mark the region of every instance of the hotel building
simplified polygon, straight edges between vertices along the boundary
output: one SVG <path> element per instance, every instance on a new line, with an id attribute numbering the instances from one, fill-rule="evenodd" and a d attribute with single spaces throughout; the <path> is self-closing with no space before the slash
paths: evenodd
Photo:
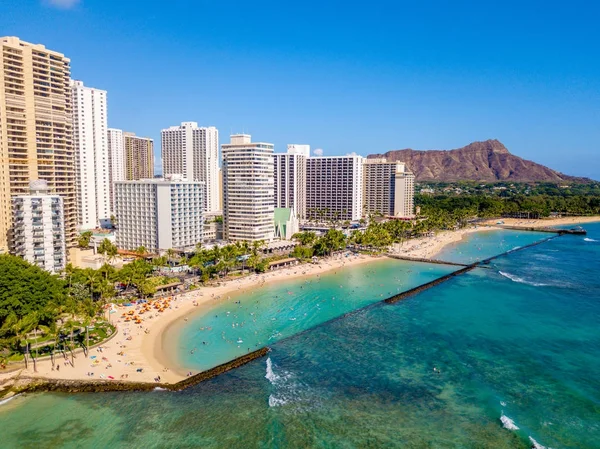
<path id="1" fill-rule="evenodd" d="M 204 203 L 204 195 L 205 187 L 203 182 L 187 180 L 180 175 L 170 175 L 165 178 L 115 182 L 116 217 L 118 221 L 118 230 L 116 234 L 116 244 L 119 249 L 133 250 L 143 245 L 149 252 L 158 253 L 171 248 L 181 250 L 193 248 L 199 242 L 203 241 Z"/>
<path id="2" fill-rule="evenodd" d="M 344 156 L 312 157 L 307 159 L 306 172 L 306 218 L 320 220 L 331 220 L 348 221 L 359 220 L 362 216 L 362 202 L 363 184 L 362 175 L 363 157 L 356 155 L 348 155 Z"/>
<path id="3" fill-rule="evenodd" d="M 288 145 L 287 153 L 278 154 L 274 154 L 274 186 L 275 208 L 290 208 L 294 210 L 294 215 L 300 220 L 305 218 L 306 214 L 306 163 L 307 159 L 310 154 L 310 146 L 306 145 Z"/>
<path id="4" fill-rule="evenodd" d="M 51 192 L 60 196 L 63 200 L 64 226 L 67 247 L 75 247 L 77 235 L 77 205 L 72 120 L 72 96 L 70 82 L 70 60 L 60 53 L 47 49 L 43 45 L 27 43 L 16 37 L 1 37 L 0 42 L 0 252 L 6 251 L 10 245 L 10 233 L 12 222 L 11 196 L 29 194 L 29 182 L 33 179 L 45 180 Z"/>
<path id="5" fill-rule="evenodd" d="M 220 210 L 219 187 L 219 155 L 218 130 L 214 127 L 198 127 L 197 122 L 184 122 L 180 125 L 161 130 L 161 146 L 163 170 L 164 175 L 175 174 L 183 174 L 187 179 L 204 182 L 207 190 L 205 195 L 206 201 L 205 206 L 207 212 L 214 212 Z"/>
<path id="6" fill-rule="evenodd" d="M 71 80 L 73 100 L 73 131 L 75 154 L 75 165 L 78 212 L 78 224 L 81 229 L 92 229 L 108 223 L 111 215 L 110 200 L 110 174 L 107 123 L 106 91 L 84 86 L 83 82 Z"/>
<path id="7" fill-rule="evenodd" d="M 151 179 L 154 175 L 154 144 L 153 139 L 142 137 L 137 137 L 135 133 L 127 132 L 123 132 L 123 147 L 124 157 L 125 179 L 130 180 Z"/>
<path id="8" fill-rule="evenodd" d="M 380 214 L 387 217 L 406 218 L 414 218 L 414 173 L 407 171 L 404 162 L 388 162 L 384 159 L 365 159 L 363 167 L 363 190 L 364 216 Z"/>
<path id="9" fill-rule="evenodd" d="M 232 135 L 230 144 L 222 144 L 223 168 L 223 198 L 224 238 L 233 241 L 255 241 L 260 240 L 271 241 L 274 237 L 274 181 L 273 144 L 258 142 L 253 143 L 249 134 Z"/>
<path id="10" fill-rule="evenodd" d="M 58 195 L 53 195 L 49 193 L 48 183 L 42 179 L 30 182 L 30 191 L 28 195 L 20 195 L 12 197 L 13 227 L 13 253 L 38 266 L 52 273 L 59 273 L 66 267 L 66 247 L 64 221 L 63 198 Z"/>
<path id="11" fill-rule="evenodd" d="M 123 131 L 119 129 L 109 128 L 107 131 L 108 153 L 109 163 L 109 181 L 110 211 L 114 214 L 115 210 L 114 183 L 118 181 L 122 181 L 126 180 L 125 173 L 125 166 L 124 143 Z"/>

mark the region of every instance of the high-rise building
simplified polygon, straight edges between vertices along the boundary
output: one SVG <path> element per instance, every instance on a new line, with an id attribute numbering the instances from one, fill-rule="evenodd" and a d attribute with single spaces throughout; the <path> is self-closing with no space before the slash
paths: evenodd
<path id="1" fill-rule="evenodd" d="M 12 197 L 13 213 L 13 253 L 36 265 L 52 273 L 59 273 L 66 267 L 66 248 L 64 222 L 63 200 L 62 196 L 50 194 L 47 181 L 39 180 L 30 182 L 30 191 L 28 195 L 20 195 Z"/>
<path id="2" fill-rule="evenodd" d="M 109 128 L 107 131 L 108 151 L 109 161 L 109 192 L 111 205 L 110 209 L 114 215 L 115 210 L 114 187 L 114 183 L 118 181 L 122 181 L 126 180 L 125 173 L 125 165 L 124 144 L 123 131 L 119 129 Z"/>
<path id="3" fill-rule="evenodd" d="M 406 169 L 405 162 L 387 162 L 385 158 L 380 159 L 365 159 L 363 167 L 363 191 L 364 215 L 376 215 L 380 214 L 384 216 L 402 218 L 414 218 L 414 174 Z"/>
<path id="4" fill-rule="evenodd" d="M 29 180 L 38 179 L 47 181 L 50 191 L 63 198 L 64 222 L 67 247 L 75 246 L 77 235 L 77 208 L 72 121 L 72 97 L 70 83 L 70 60 L 60 53 L 47 49 L 43 45 L 27 43 L 16 37 L 2 37 L 0 43 L 0 251 L 8 249 L 10 245 L 10 231 L 12 223 L 11 206 L 11 196 L 29 193 Z"/>
<path id="5" fill-rule="evenodd" d="M 81 229 L 91 229 L 109 223 L 111 214 L 110 201 L 110 173 L 107 128 L 107 95 L 106 91 L 84 86 L 83 82 L 72 80 L 71 84 L 73 97 L 73 131 L 76 165 L 75 163 L 78 208 L 78 223 Z"/>
<path id="6" fill-rule="evenodd" d="M 154 144 L 153 139 L 142 137 L 137 137 L 135 133 L 127 132 L 123 132 L 123 144 L 125 160 L 125 176 L 126 180 L 152 179 L 154 175 Z"/>
<path id="7" fill-rule="evenodd" d="M 356 155 L 341 156 L 313 157 L 307 158 L 306 183 L 306 214 L 307 218 L 319 220 L 348 221 L 359 220 L 362 216 L 362 165 L 363 157 Z"/>
<path id="8" fill-rule="evenodd" d="M 307 154 L 310 155 L 310 146 L 306 145 L 288 145 L 287 153 L 283 154 L 274 154 L 274 195 L 276 208 L 290 208 L 294 210 L 294 216 L 301 220 L 306 217 L 306 168 Z"/>
<path id="9" fill-rule="evenodd" d="M 133 181 L 115 181 L 116 217 L 118 221 L 118 229 L 116 235 L 116 244 L 120 249 L 134 250 L 142 246 L 152 253 L 165 251 L 171 248 L 181 250 L 190 249 L 203 240 L 204 204 L 204 183 L 188 180 L 178 175 L 171 175 L 161 179 L 148 179 Z"/>
<path id="10" fill-rule="evenodd" d="M 310 157 L 310 145 L 298 144 L 288 144 L 287 147 L 287 154 L 297 154 L 302 155 L 307 158 Z"/>
<path id="11" fill-rule="evenodd" d="M 267 143 L 253 143 L 249 134 L 232 135 L 230 144 L 222 144 L 223 166 L 223 198 L 224 238 L 233 241 L 255 241 L 259 240 L 272 241 L 274 236 L 274 207 L 273 144 Z"/>
<path id="12" fill-rule="evenodd" d="M 219 168 L 218 139 L 218 130 L 214 127 L 198 127 L 197 122 L 184 122 L 180 125 L 161 130 L 161 146 L 163 169 L 163 175 L 176 174 L 182 174 L 188 179 L 205 182 L 206 188 L 206 209 L 208 213 L 220 210 L 219 185 L 218 172 Z"/>

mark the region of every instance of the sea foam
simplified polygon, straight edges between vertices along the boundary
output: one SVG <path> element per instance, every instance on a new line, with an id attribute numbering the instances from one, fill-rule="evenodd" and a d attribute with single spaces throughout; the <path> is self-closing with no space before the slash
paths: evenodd
<path id="1" fill-rule="evenodd" d="M 514 282 L 521 283 L 529 285 L 538 287 L 542 286 L 546 286 L 547 284 L 531 282 L 524 279 L 515 275 L 501 271 L 499 271 L 499 274 L 509 279 Z"/>
<path id="2" fill-rule="evenodd" d="M 21 395 L 15 395 L 3 400 L 0 400 L 0 406 L 5 404 L 9 402 L 19 396 Z"/>
<path id="3" fill-rule="evenodd" d="M 512 419 L 502 414 L 500 418 L 500 420 L 502 423 L 504 428 L 508 429 L 509 430 L 519 430 L 519 428 Z"/>
<path id="4" fill-rule="evenodd" d="M 532 448 L 535 449 L 553 449 L 542 445 L 536 441 L 533 437 L 529 436 L 529 439 L 532 444 Z"/>
<path id="5" fill-rule="evenodd" d="M 599 241 L 594 239 L 588 238 L 584 238 L 584 241 L 589 242 L 597 242 Z"/>
<path id="6" fill-rule="evenodd" d="M 266 378 L 272 383 L 270 384 L 275 384 L 279 378 L 274 372 L 273 369 L 272 361 L 271 361 L 270 357 L 268 357 L 266 363 L 266 373 L 265 378 Z"/>

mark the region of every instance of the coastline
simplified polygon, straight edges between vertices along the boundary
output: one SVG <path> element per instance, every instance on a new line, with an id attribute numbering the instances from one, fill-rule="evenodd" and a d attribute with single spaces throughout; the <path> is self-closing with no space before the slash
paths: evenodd
<path id="1" fill-rule="evenodd" d="M 120 314 L 133 308 L 118 308 L 111 321 L 117 324 L 118 335 L 99 348 L 92 349 L 89 354 L 96 359 L 86 358 L 80 353 L 75 359 L 74 368 L 67 364 L 62 358 L 57 361 L 61 364 L 61 371 L 52 371 L 50 359 L 37 362 L 38 373 L 33 373 L 33 367 L 14 372 L 0 374 L 0 384 L 5 386 L 20 376 L 31 380 L 76 381 L 95 383 L 153 383 L 158 386 L 162 383 L 174 384 L 185 380 L 187 376 L 175 361 L 175 357 L 169 355 L 168 338 L 193 315 L 207 312 L 230 294 L 236 294 L 279 281 L 323 274 L 336 269 L 381 260 L 381 256 L 362 255 L 347 257 L 342 256 L 322 259 L 318 264 L 303 264 L 261 274 L 255 274 L 239 279 L 233 279 L 216 286 L 203 287 L 174 297 L 168 309 L 163 312 L 144 317 L 142 324 L 138 325 L 124 321 Z M 502 229 L 490 221 L 480 226 L 456 231 L 443 231 L 433 236 L 410 240 L 396 247 L 392 253 L 415 258 L 432 258 L 448 245 L 459 242 L 471 233 Z M 582 223 L 581 219 L 568 218 L 551 220 L 514 220 L 525 227 L 540 226 L 555 226 Z M 586 217 L 587 223 L 600 221 L 600 217 Z M 160 384 L 154 381 L 160 375 Z M 514 225 L 506 219 L 505 224 Z"/>

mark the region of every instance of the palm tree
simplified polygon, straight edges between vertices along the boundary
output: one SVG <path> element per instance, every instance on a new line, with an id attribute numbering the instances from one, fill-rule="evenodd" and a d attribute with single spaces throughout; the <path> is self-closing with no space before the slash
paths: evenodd
<path id="1" fill-rule="evenodd" d="M 139 246 L 134 252 L 141 257 L 144 257 L 147 253 L 147 249 L 143 246 Z"/>
<path id="2" fill-rule="evenodd" d="M 87 299 L 82 303 L 80 305 L 80 311 L 84 319 L 84 324 L 86 332 L 86 344 L 85 353 L 86 359 L 89 355 L 89 327 L 92 323 L 97 313 L 97 307 L 95 303 L 89 299 Z"/>
<path id="3" fill-rule="evenodd" d="M 167 259 L 169 266 L 173 266 L 171 264 L 176 253 L 174 252 L 176 251 L 171 248 L 168 248 L 166 252 Z"/>

